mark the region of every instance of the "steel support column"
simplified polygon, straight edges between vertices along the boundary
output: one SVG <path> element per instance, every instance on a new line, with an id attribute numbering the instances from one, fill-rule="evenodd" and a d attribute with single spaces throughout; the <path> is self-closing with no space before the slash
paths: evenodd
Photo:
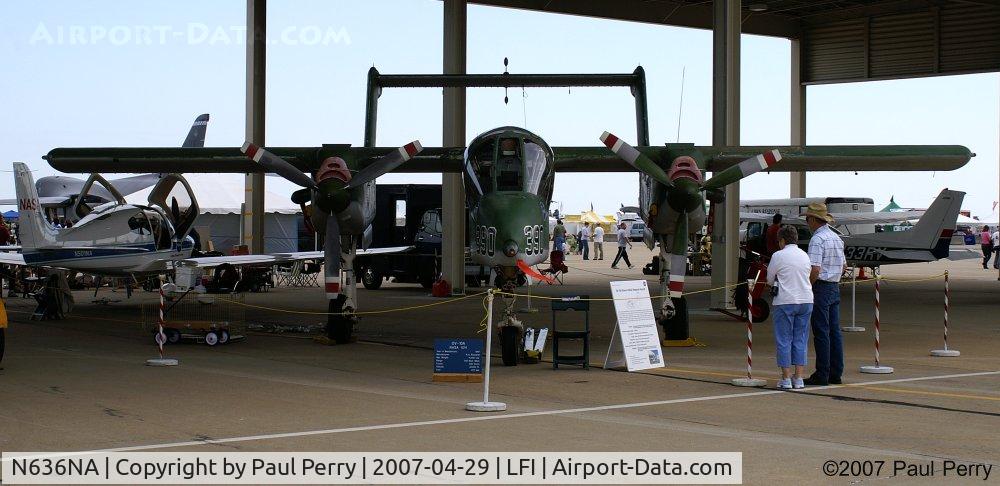
<path id="1" fill-rule="evenodd" d="M 247 0 L 246 19 L 246 117 L 245 140 L 261 146 L 265 145 L 265 86 L 266 64 L 266 0 Z M 264 213 L 265 175 L 261 173 L 252 173 L 245 176 L 245 199 L 243 207 L 243 224 L 241 241 L 249 247 L 251 253 L 264 253 Z"/>
<path id="2" fill-rule="evenodd" d="M 739 146 L 740 70 L 741 0 L 714 0 L 713 12 L 713 145 Z M 734 285 L 738 280 L 739 234 L 739 208 L 740 186 L 738 181 L 726 187 L 724 203 L 715 205 L 712 257 L 712 288 Z M 710 304 L 714 308 L 732 308 L 731 289 L 712 291 Z"/>
<path id="3" fill-rule="evenodd" d="M 806 143 L 806 86 L 801 83 L 802 53 L 801 40 L 791 39 L 790 87 L 790 145 L 803 147 Z M 790 190 L 789 197 L 798 198 L 806 197 L 806 172 L 790 172 Z"/>
<path id="4" fill-rule="evenodd" d="M 466 241 L 466 218 L 463 174 L 442 174 L 442 217 L 443 221 L 442 248 L 442 272 L 444 279 L 451 283 L 453 294 L 463 294 L 465 285 L 464 270 L 464 260 Z M 465 74 L 467 54 L 467 0 L 443 0 L 443 74 Z M 465 146 L 466 102 L 464 87 L 444 88 L 443 101 L 443 121 L 442 144 L 447 147 Z"/>

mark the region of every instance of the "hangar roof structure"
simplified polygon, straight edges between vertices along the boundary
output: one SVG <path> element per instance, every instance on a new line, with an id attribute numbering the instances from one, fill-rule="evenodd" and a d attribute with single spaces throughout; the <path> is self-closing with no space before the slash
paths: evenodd
<path id="1" fill-rule="evenodd" d="M 806 84 L 833 83 L 1000 71 L 1000 0 L 745 0 L 742 5 L 742 33 L 794 38 L 802 42 L 801 83 Z M 470 0 L 475 4 L 675 26 L 713 29 L 713 0 Z"/>

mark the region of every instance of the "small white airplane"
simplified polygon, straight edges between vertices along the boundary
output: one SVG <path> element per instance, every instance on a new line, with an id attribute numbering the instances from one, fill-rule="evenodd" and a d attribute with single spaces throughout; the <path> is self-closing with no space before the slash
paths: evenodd
<path id="1" fill-rule="evenodd" d="M 140 276 L 161 274 L 183 265 L 207 268 L 228 264 L 237 266 L 248 265 L 274 264 L 323 258 L 323 252 L 296 252 L 275 254 L 191 257 L 195 241 L 188 235 L 200 213 L 196 198 L 188 182 L 179 174 L 164 174 L 148 196 L 148 205 L 128 204 L 114 186 L 98 174 L 92 174 L 85 184 L 77 200 L 76 212 L 83 217 L 70 228 L 56 228 L 46 220 L 38 196 L 32 175 L 25 163 L 13 163 L 19 214 L 20 253 L 0 253 L 0 264 L 62 269 L 104 276 Z M 112 195 L 114 201 L 92 208 L 83 202 L 94 187 L 100 187 Z M 404 251 L 408 246 L 362 250 L 358 253 L 380 253 Z"/>

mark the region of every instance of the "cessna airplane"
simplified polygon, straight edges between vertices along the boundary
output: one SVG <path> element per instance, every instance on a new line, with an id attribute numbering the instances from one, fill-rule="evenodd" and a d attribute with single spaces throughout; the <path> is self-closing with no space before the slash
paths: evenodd
<path id="1" fill-rule="evenodd" d="M 37 181 L 36 186 L 39 202 L 44 209 L 65 208 L 75 207 L 86 181 L 75 177 L 57 175 L 42 177 Z M 127 196 L 156 184 L 163 174 L 154 173 L 132 176 L 108 181 L 121 195 Z M 196 118 L 181 146 L 187 148 L 204 147 L 208 123 L 210 118 L 210 114 L 202 114 Z M 115 195 L 106 190 L 101 186 L 93 186 L 83 204 L 94 205 L 115 201 Z M 74 210 L 68 210 L 65 215 L 74 223 L 81 218 Z M 18 199 L 0 199 L 0 205 L 18 205 Z"/>
<path id="2" fill-rule="evenodd" d="M 304 188 L 291 194 L 317 230 L 325 232 L 326 288 L 330 314 L 327 326 L 328 337 L 337 342 L 349 342 L 354 326 L 354 307 L 352 259 L 358 245 L 364 247 L 374 214 L 374 178 L 389 172 L 463 172 L 473 234 L 470 246 L 475 262 L 494 268 L 499 286 L 509 288 L 524 280 L 526 274 L 542 279 L 532 267 L 546 261 L 549 236 L 547 209 L 551 203 L 555 172 L 640 171 L 640 211 L 648 226 L 647 245 L 661 244 L 661 258 L 683 270 L 689 234 L 704 225 L 704 200 L 721 201 L 724 186 L 761 170 L 951 170 L 968 162 L 971 153 L 963 147 L 787 147 L 776 150 L 750 147 L 698 147 L 688 144 L 633 148 L 609 133 L 601 137 L 606 147 L 549 147 L 540 136 L 519 127 L 501 127 L 479 135 L 465 147 L 423 147 L 416 141 L 399 148 L 353 147 L 346 145 L 264 149 L 248 143 L 241 148 L 172 149 L 168 148 L 58 148 L 45 157 L 55 169 L 66 172 L 274 172 Z M 662 282 L 672 299 L 664 299 L 662 323 L 670 337 L 670 322 L 688 323 L 683 298 L 684 270 L 670 274 L 670 266 L 663 265 Z M 499 324 L 506 365 L 516 354 L 519 327 L 509 304 Z M 716 176 L 705 181 L 704 170 L 714 171 Z M 340 271 L 342 258 L 346 264 L 342 281 Z M 344 282 L 350 295 L 340 293 Z"/>
<path id="3" fill-rule="evenodd" d="M 858 224 L 909 220 L 914 213 L 920 218 L 910 231 L 849 235 L 842 235 L 847 262 L 850 266 L 872 268 L 889 264 L 928 262 L 951 257 L 950 244 L 965 193 L 944 188 L 926 211 L 890 213 L 856 213 L 839 215 L 843 220 L 833 213 L 834 222 L 830 224 Z M 771 215 L 759 213 L 741 213 L 741 221 L 770 223 Z M 804 228 L 806 223 L 803 217 L 784 217 L 782 223 Z M 963 259 L 965 255 L 959 255 L 957 259 Z M 808 239 L 799 239 L 807 244 Z M 981 256 L 972 254 L 975 259 Z"/>

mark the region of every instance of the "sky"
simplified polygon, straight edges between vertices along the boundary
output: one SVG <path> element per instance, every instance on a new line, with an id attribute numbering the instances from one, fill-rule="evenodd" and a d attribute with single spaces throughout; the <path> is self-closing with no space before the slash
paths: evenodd
<path id="1" fill-rule="evenodd" d="M 27 161 L 37 177 L 56 173 L 40 157 L 53 148 L 93 146 L 179 146 L 196 115 L 211 113 L 206 146 L 240 146 L 244 140 L 245 94 L 245 0 L 95 0 L 91 2 L 0 0 L 0 56 L 5 65 L 0 80 L 0 162 Z M 363 144 L 366 71 L 374 65 L 383 73 L 440 73 L 442 61 L 442 2 L 435 0 L 270 0 L 268 6 L 266 144 L 274 146 L 315 146 L 325 143 Z M 960 171 L 931 173 L 810 173 L 807 196 L 870 196 L 880 208 L 893 196 L 902 207 L 925 207 L 945 187 L 968 192 L 963 206 L 975 215 L 989 215 L 998 192 L 998 138 L 1000 134 L 1000 75 L 994 73 L 808 87 L 807 144 L 961 144 L 978 155 Z M 511 73 L 631 72 L 640 64 L 646 71 L 652 144 L 678 141 L 686 142 L 711 145 L 711 31 L 658 26 L 470 5 L 468 13 L 468 73 L 501 73 L 507 56 Z M 496 126 L 519 125 L 538 133 L 551 145 L 599 145 L 598 137 L 605 129 L 635 143 L 634 101 L 626 88 L 510 89 L 506 105 L 504 89 L 469 89 L 467 96 L 467 139 Z M 744 34 L 741 43 L 741 142 L 746 145 L 784 145 L 789 143 L 789 40 Z M 428 147 L 441 144 L 441 91 L 436 89 L 387 89 L 381 97 L 377 141 L 380 146 L 401 145 L 417 138 Z M 557 174 L 554 198 L 568 214 L 591 208 L 605 215 L 638 200 L 638 175 L 622 174 Z M 742 182 L 742 199 L 787 197 L 788 174 L 756 174 Z M 379 179 L 382 183 L 439 183 L 439 175 L 392 174 Z M 13 197 L 11 173 L 0 169 L 0 198 Z M 290 192 L 294 186 L 278 178 L 267 178 L 268 190 Z M 683 110 L 678 117 L 683 70 Z"/>

